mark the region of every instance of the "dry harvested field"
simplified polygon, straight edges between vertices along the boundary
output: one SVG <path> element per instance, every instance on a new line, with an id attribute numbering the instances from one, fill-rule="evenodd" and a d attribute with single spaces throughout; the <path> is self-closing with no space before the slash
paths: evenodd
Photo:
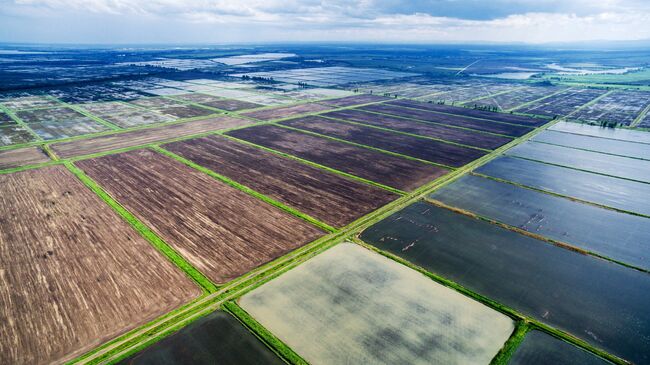
<path id="1" fill-rule="evenodd" d="M 416 271 L 371 251 L 350 243 L 341 243 L 281 276 L 243 296 L 240 301 L 243 308 L 311 364 L 489 364 L 514 329 L 512 319 L 430 279 Z"/>
<path id="2" fill-rule="evenodd" d="M 251 102 L 233 99 L 223 99 L 209 102 L 203 102 L 200 104 L 212 107 L 227 111 L 237 111 L 256 108 L 264 106 L 264 105 Z"/>
<path id="3" fill-rule="evenodd" d="M 316 116 L 309 116 L 280 122 L 281 124 L 337 138 L 421 159 L 427 161 L 454 167 L 459 167 L 485 155 L 485 151 L 461 146 L 430 139 L 389 132 L 374 128 L 350 124 Z"/>
<path id="4" fill-rule="evenodd" d="M 364 148 L 351 145 L 341 142 L 325 139 L 271 125 L 264 125 L 231 131 L 228 135 L 289 154 L 339 170 L 354 175 L 389 186 L 406 191 L 410 191 L 447 173 L 446 169 L 420 162 L 389 155 Z"/>
<path id="5" fill-rule="evenodd" d="M 390 98 L 369 94 L 364 94 L 360 95 L 356 95 L 340 98 L 320 101 L 320 103 L 330 106 L 337 107 L 344 107 L 375 102 L 390 100 Z"/>
<path id="6" fill-rule="evenodd" d="M 439 113 L 421 109 L 407 108 L 383 103 L 360 107 L 361 110 L 420 120 L 425 122 L 429 122 L 460 127 L 472 129 L 480 131 L 493 133 L 516 137 L 521 136 L 533 130 L 532 127 L 508 124 L 466 117 L 464 116 Z"/>
<path id="7" fill-rule="evenodd" d="M 397 195 L 382 189 L 352 180 L 260 149 L 232 141 L 220 136 L 211 136 L 192 140 L 170 143 L 163 147 L 196 163 L 219 173 L 259 192 L 269 196 L 332 226 L 341 227 L 397 198 Z"/>
<path id="8" fill-rule="evenodd" d="M 460 107 L 456 107 L 448 105 L 422 102 L 407 100 L 396 100 L 388 102 L 388 104 L 405 107 L 432 111 L 435 112 L 445 113 L 489 120 L 507 123 L 532 126 L 536 127 L 546 124 L 549 120 L 544 119 L 505 113 L 500 113 L 475 109 Z"/>
<path id="9" fill-rule="evenodd" d="M 63 166 L 53 166 L 0 176 L 0 211 L 4 212 L 0 220 L 0 263 L 0 364 L 39 364 L 58 363 L 74 357 L 128 330 L 139 326 L 179 306 L 200 294 L 200 290 L 179 270 L 156 250 Z"/>
<path id="10" fill-rule="evenodd" d="M 423 136 L 436 138 L 480 148 L 489 149 L 495 149 L 511 141 L 509 137 L 493 135 L 470 130 L 412 120 L 380 114 L 364 112 L 360 110 L 352 109 L 344 110 L 334 111 L 323 114 L 321 116 L 370 125 L 389 129 Z"/>
<path id="11" fill-rule="evenodd" d="M 42 163 L 50 161 L 50 158 L 45 154 L 41 148 L 37 147 L 28 147 L 17 149 L 0 151 L 0 169 L 4 169 L 21 166 L 32 164 Z"/>
<path id="12" fill-rule="evenodd" d="M 124 206 L 149 226 L 196 267 L 216 283 L 223 283 L 229 281 L 261 265 L 317 238 L 323 233 L 299 218 L 295 217 L 172 159 L 148 150 L 138 150 L 77 162 L 78 166 L 84 170 Z"/>
<path id="13" fill-rule="evenodd" d="M 247 125 L 253 123 L 248 120 L 224 116 L 203 120 L 146 129 L 135 131 L 67 142 L 56 143 L 52 145 L 52 148 L 58 156 L 65 158 L 107 151 L 150 143 L 195 134 L 203 133 Z"/>
<path id="14" fill-rule="evenodd" d="M 241 114 L 243 115 L 257 119 L 266 121 L 280 118 L 284 118 L 302 114 L 323 111 L 331 109 L 331 107 L 322 105 L 317 103 L 307 103 L 298 105 L 255 111 L 243 113 Z"/>

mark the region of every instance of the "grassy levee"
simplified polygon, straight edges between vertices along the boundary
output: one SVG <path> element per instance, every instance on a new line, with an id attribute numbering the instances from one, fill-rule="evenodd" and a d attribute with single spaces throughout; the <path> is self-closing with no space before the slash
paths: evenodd
<path id="1" fill-rule="evenodd" d="M 301 356 L 296 353 L 288 346 L 260 324 L 234 301 L 228 301 L 222 304 L 222 308 L 233 315 L 237 319 L 274 352 L 284 360 L 290 364 L 299 365 L 309 365 Z"/>
<path id="2" fill-rule="evenodd" d="M 310 135 L 343 143 L 355 146 L 398 157 L 427 164 L 452 170 L 456 168 L 450 166 L 421 159 L 399 153 L 393 152 L 386 150 L 350 141 L 314 132 L 297 128 L 291 127 L 283 124 L 271 123 L 277 126 L 283 128 Z"/>
<path id="3" fill-rule="evenodd" d="M 40 146 L 43 151 L 50 159 L 54 161 L 58 161 L 60 160 L 59 158 L 51 148 L 49 144 L 44 144 Z"/>
<path id="4" fill-rule="evenodd" d="M 207 168 L 197 164 L 185 158 L 165 149 L 160 146 L 152 146 L 151 149 L 157 152 L 182 163 L 228 185 L 267 203 L 276 207 L 313 225 L 314 225 L 327 232 L 335 232 L 337 229 L 293 208 L 286 205 L 274 199 L 256 191 L 227 177 L 217 173 Z"/>
<path id="5" fill-rule="evenodd" d="M 650 104 L 649 104 L 642 110 L 628 127 L 629 128 L 636 128 L 638 125 L 650 111 Z"/>
<path id="6" fill-rule="evenodd" d="M 178 253 L 168 245 L 154 232 L 114 199 L 100 186 L 79 168 L 69 161 L 63 164 L 92 191 L 103 200 L 118 214 L 155 247 L 159 251 L 183 271 L 207 293 L 211 293 L 217 291 L 217 286 L 198 270 L 195 268 Z"/>
<path id="7" fill-rule="evenodd" d="M 523 341 L 526 335 L 531 329 L 529 323 L 523 320 L 517 322 L 515 330 L 510 337 L 505 343 L 501 349 L 493 359 L 490 363 L 490 365 L 507 365 L 510 359 L 518 347 Z"/>

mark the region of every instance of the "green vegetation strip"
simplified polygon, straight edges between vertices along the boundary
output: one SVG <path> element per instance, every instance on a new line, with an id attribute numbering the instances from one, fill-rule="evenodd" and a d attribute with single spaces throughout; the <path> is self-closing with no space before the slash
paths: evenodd
<path id="1" fill-rule="evenodd" d="M 629 128 L 634 128 L 638 126 L 638 125 L 650 111 L 650 104 L 648 104 L 639 114 L 629 126 Z"/>
<path id="2" fill-rule="evenodd" d="M 523 341 L 526 335 L 531 329 L 530 325 L 524 320 L 517 322 L 515 330 L 511 336 L 506 342 L 502 348 L 499 352 L 493 359 L 489 365 L 507 365 L 510 359 L 515 352 L 518 347 Z"/>
<path id="3" fill-rule="evenodd" d="M 64 165 L 73 173 L 89 188 L 104 201 L 157 249 L 182 270 L 206 292 L 211 293 L 217 290 L 217 286 L 214 284 L 205 276 L 188 262 L 172 248 L 168 245 L 154 232 L 115 200 L 102 188 L 79 168 L 70 162 L 65 162 Z"/>
<path id="4" fill-rule="evenodd" d="M 312 217 L 286 205 L 276 200 L 254 190 L 229 178 L 197 164 L 185 158 L 167 150 L 159 146 L 153 146 L 150 148 L 159 153 L 169 157 L 182 163 L 228 185 L 267 203 L 285 211 L 318 227 L 327 232 L 334 232 L 336 229 Z"/>
<path id="5" fill-rule="evenodd" d="M 254 319 L 243 309 L 233 301 L 228 301 L 223 304 L 223 308 L 234 316 L 254 334 L 282 358 L 291 364 L 298 365 L 307 365 L 307 362 L 284 343 L 276 337 Z"/>

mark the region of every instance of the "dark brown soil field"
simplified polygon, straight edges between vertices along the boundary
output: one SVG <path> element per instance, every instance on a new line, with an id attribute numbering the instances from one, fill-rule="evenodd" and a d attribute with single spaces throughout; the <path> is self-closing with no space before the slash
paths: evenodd
<path id="1" fill-rule="evenodd" d="M 215 282 L 224 283 L 313 240 L 323 235 L 321 231 L 302 220 L 278 209 L 170 158 L 148 150 L 137 150 L 78 162 L 78 166 L 84 170 L 124 206 L 149 226 L 196 267 Z"/>
<path id="2" fill-rule="evenodd" d="M 0 364 L 44 364 L 64 362 L 102 343 L 184 304 L 201 293 L 196 285 L 156 250 L 63 166 L 52 166 L 0 176 L 0 209 L 3 213 L 0 219 L 0 329 Z"/>
<path id="3" fill-rule="evenodd" d="M 356 125 L 315 116 L 310 116 L 280 122 L 280 124 L 346 140 L 357 143 L 397 153 L 448 166 L 459 167 L 487 154 L 485 151 L 442 142 L 434 140 L 406 135 L 380 130 L 375 128 Z"/>
<path id="4" fill-rule="evenodd" d="M 253 123 L 249 120 L 226 117 L 216 117 L 216 118 L 158 127 L 123 133 L 103 136 L 75 141 L 56 143 L 52 145 L 52 148 L 58 156 L 65 158 L 84 155 L 145 144 L 173 138 L 247 125 Z"/>
<path id="5" fill-rule="evenodd" d="M 261 107 L 264 105 L 253 103 L 254 102 L 243 101 L 232 99 L 223 99 L 215 101 L 207 102 L 203 102 L 200 104 L 212 107 L 227 111 L 236 111 Z"/>
<path id="6" fill-rule="evenodd" d="M 331 109 L 330 107 L 315 103 L 306 103 L 308 104 L 303 104 L 285 107 L 280 107 L 272 109 L 268 109 L 243 113 L 241 114 L 243 115 L 257 119 L 266 121 L 280 118 L 284 118 L 307 113 L 323 111 Z"/>
<path id="7" fill-rule="evenodd" d="M 47 162 L 51 159 L 38 147 L 27 147 L 18 149 L 0 151 L 0 169 L 4 169 L 21 166 Z"/>
<path id="8" fill-rule="evenodd" d="M 208 168 L 324 222 L 335 227 L 343 226 L 397 198 L 397 195 L 382 189 L 358 182 L 296 161 L 281 157 L 273 153 L 232 141 L 220 136 L 211 136 L 192 140 L 170 143 L 163 147 L 198 164 Z"/>
<path id="9" fill-rule="evenodd" d="M 511 138 L 482 133 L 464 129 L 406 119 L 384 115 L 364 112 L 360 110 L 352 109 L 329 112 L 321 115 L 321 116 L 362 123 L 394 130 L 404 132 L 441 139 L 476 147 L 487 149 L 495 149 L 511 141 Z"/>
<path id="10" fill-rule="evenodd" d="M 231 131 L 226 134 L 237 138 L 290 154 L 379 183 L 406 191 L 410 191 L 447 173 L 448 170 L 416 161 L 406 159 L 339 142 L 317 137 L 271 125 L 265 125 Z"/>
<path id="11" fill-rule="evenodd" d="M 320 101 L 319 103 L 331 106 L 338 107 L 343 107 L 381 101 L 392 100 L 386 97 L 369 94 L 363 94 L 361 95 L 356 95 L 340 98 Z"/>
<path id="12" fill-rule="evenodd" d="M 416 119 L 424 121 L 456 126 L 482 131 L 518 137 L 523 135 L 533 130 L 531 127 L 493 122 L 486 120 L 475 119 L 462 116 L 445 114 L 419 109 L 412 109 L 383 103 L 360 107 L 361 110 L 369 111 L 388 114 L 403 117 Z"/>
<path id="13" fill-rule="evenodd" d="M 412 108 L 434 111 L 444 113 L 454 114 L 503 122 L 537 127 L 545 124 L 550 121 L 546 119 L 536 118 L 512 114 L 494 112 L 440 104 L 430 103 L 408 100 L 395 100 L 387 103 L 389 104 Z"/>

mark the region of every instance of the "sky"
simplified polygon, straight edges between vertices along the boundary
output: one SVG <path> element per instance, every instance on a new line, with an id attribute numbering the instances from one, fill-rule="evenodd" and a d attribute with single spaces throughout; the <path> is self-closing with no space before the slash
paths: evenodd
<path id="1" fill-rule="evenodd" d="M 0 42 L 25 43 L 86 43 L 91 44 L 186 43 L 209 44 L 289 42 L 381 42 L 438 43 L 477 42 L 532 43 L 633 40 L 650 40 L 650 0 L 416 0 L 412 1 L 392 0 L 337 0 L 327 1 L 305 0 L 9 0 L 0 0 Z"/>

